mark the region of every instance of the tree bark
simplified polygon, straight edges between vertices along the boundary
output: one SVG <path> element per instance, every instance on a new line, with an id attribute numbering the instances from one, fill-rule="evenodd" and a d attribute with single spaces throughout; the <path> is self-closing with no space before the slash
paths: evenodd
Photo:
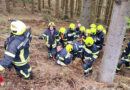
<path id="1" fill-rule="evenodd" d="M 70 0 L 70 17 L 73 18 L 73 15 L 74 11 L 73 13 L 74 9 L 74 0 Z"/>
<path id="2" fill-rule="evenodd" d="M 22 0 L 24 8 L 26 8 L 25 0 Z"/>
<path id="3" fill-rule="evenodd" d="M 68 3 L 69 0 L 64 0 L 66 1 L 65 4 L 65 16 L 69 17 L 68 16 L 68 5 L 69 1 Z"/>
<path id="4" fill-rule="evenodd" d="M 78 5 L 77 12 L 77 16 L 80 16 L 81 12 L 82 2 L 82 0 L 78 0 Z"/>
<path id="5" fill-rule="evenodd" d="M 59 0 L 56 0 L 56 6 L 55 4 L 56 9 L 55 7 L 56 11 L 55 9 L 56 13 L 56 16 L 58 19 L 59 15 Z"/>
<path id="6" fill-rule="evenodd" d="M 1 0 L 2 10 L 3 14 L 5 14 L 6 16 L 7 12 L 6 4 L 5 0 Z"/>
<path id="7" fill-rule="evenodd" d="M 117 65 L 119 57 L 120 57 L 120 54 L 123 41 L 126 30 L 126 28 L 125 28 L 127 23 L 126 22 L 124 18 L 124 16 L 126 16 L 128 8 L 126 7 L 128 7 L 130 3 L 128 5 L 128 1 L 126 0 L 121 0 L 121 5 L 120 5 L 114 2 L 114 4 L 112 14 L 110 26 L 107 38 L 105 49 L 103 57 L 101 64 L 99 73 L 98 77 L 98 81 L 102 82 L 113 83 L 114 78 Z"/>
<path id="8" fill-rule="evenodd" d="M 16 1 L 14 0 L 12 0 L 13 6 L 14 7 L 16 7 Z"/>
<path id="9" fill-rule="evenodd" d="M 41 0 L 38 0 L 38 10 L 41 11 Z"/>
<path id="10" fill-rule="evenodd" d="M 42 0 L 42 8 L 44 8 L 44 0 Z"/>
<path id="11" fill-rule="evenodd" d="M 34 13 L 34 0 L 31 0 L 32 4 L 32 11 L 31 9 L 33 15 Z"/>
<path id="12" fill-rule="evenodd" d="M 90 11 L 91 3 L 92 0 L 85 0 L 84 3 L 83 7 L 82 18 L 81 22 L 83 26 L 87 27 L 89 24 Z"/>
<path id="13" fill-rule="evenodd" d="M 51 7 L 51 0 L 48 0 L 48 6 Z"/>

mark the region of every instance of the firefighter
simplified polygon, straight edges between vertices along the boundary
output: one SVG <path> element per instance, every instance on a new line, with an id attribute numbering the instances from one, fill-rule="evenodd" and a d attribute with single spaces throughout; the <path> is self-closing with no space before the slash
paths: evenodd
<path id="1" fill-rule="evenodd" d="M 48 49 L 48 58 L 49 60 L 54 59 L 55 59 L 56 53 L 56 48 L 59 42 L 59 34 L 58 30 L 56 30 L 54 22 L 50 22 L 48 25 L 48 29 L 44 32 L 42 36 L 39 36 L 39 39 L 45 39 L 46 41 L 46 45 Z"/>
<path id="2" fill-rule="evenodd" d="M 81 25 L 80 30 L 77 34 L 77 38 L 78 36 L 77 41 L 81 43 L 82 43 L 83 40 L 85 36 L 85 28 L 86 27 L 82 26 Z"/>
<path id="3" fill-rule="evenodd" d="M 95 28 L 96 30 L 96 25 L 95 24 L 91 24 L 90 26 L 90 30 L 91 28 Z"/>
<path id="4" fill-rule="evenodd" d="M 99 52 L 95 44 L 94 45 L 94 41 L 92 37 L 87 37 L 85 40 L 85 42 L 83 52 L 83 56 L 82 63 L 83 61 L 83 66 L 82 66 L 84 70 L 84 75 L 85 77 L 88 76 L 89 73 L 92 73 L 93 69 L 92 71 L 92 65 L 95 59 L 97 59 L 99 55 Z"/>
<path id="5" fill-rule="evenodd" d="M 94 40 L 95 43 L 96 39 L 96 28 L 91 28 L 91 35 L 90 35 Z"/>
<path id="6" fill-rule="evenodd" d="M 67 31 L 67 38 L 68 44 L 70 44 L 74 42 L 76 38 L 76 37 L 75 24 L 71 23 L 69 26 L 69 29 Z"/>
<path id="7" fill-rule="evenodd" d="M 67 32 L 65 28 L 63 27 L 61 27 L 59 31 L 59 32 L 60 44 L 61 42 L 63 49 L 67 44 Z"/>
<path id="8" fill-rule="evenodd" d="M 71 63 L 69 62 L 71 62 L 73 57 L 71 53 L 69 53 L 73 50 L 73 46 L 69 44 L 64 48 L 63 49 L 61 45 L 60 44 L 57 48 L 57 53 L 58 51 L 56 58 L 56 64 L 58 65 L 65 66 L 69 64 Z"/>
<path id="9" fill-rule="evenodd" d="M 32 70 L 28 61 L 29 59 L 29 43 L 31 39 L 31 34 L 30 30 L 28 30 L 26 29 L 26 25 L 21 21 L 20 20 L 12 19 L 11 22 L 10 26 L 11 28 L 11 33 L 10 35 L 5 42 L 4 46 L 6 50 L 4 54 L 4 56 L 2 60 L 0 62 L 0 71 L 2 71 L 7 68 L 12 69 L 10 68 L 14 67 L 17 73 L 20 77 L 25 79 L 29 79 L 33 78 L 33 75 Z"/>
<path id="10" fill-rule="evenodd" d="M 79 22 L 76 28 L 76 39 L 77 39 L 80 32 L 80 30 L 81 24 Z"/>
<path id="11" fill-rule="evenodd" d="M 95 43 L 99 51 L 100 50 L 101 50 L 104 44 L 104 36 L 103 29 L 104 29 L 102 25 L 98 25 L 97 28 L 96 39 Z"/>
<path id="12" fill-rule="evenodd" d="M 123 52 L 121 57 L 121 61 L 119 62 L 116 70 L 117 72 L 120 71 L 123 65 L 124 63 L 126 67 L 126 68 L 130 69 L 130 42 L 128 42 L 128 44 L 124 51 Z"/>

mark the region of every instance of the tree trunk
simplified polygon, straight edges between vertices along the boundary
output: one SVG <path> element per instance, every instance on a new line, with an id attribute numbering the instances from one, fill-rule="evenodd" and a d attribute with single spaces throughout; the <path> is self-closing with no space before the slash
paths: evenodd
<path id="1" fill-rule="evenodd" d="M 69 0 L 64 0 L 66 1 L 65 4 L 65 16 L 68 17 L 68 5 L 69 1 L 68 3 Z"/>
<path id="2" fill-rule="evenodd" d="M 48 6 L 51 7 L 51 2 L 52 1 L 48 0 Z"/>
<path id="3" fill-rule="evenodd" d="M 107 0 L 103 0 L 101 8 L 101 12 L 99 17 L 100 21 L 100 24 L 104 24 L 105 17 L 107 5 Z"/>
<path id="4" fill-rule="evenodd" d="M 38 10 L 41 11 L 41 0 L 38 0 Z"/>
<path id="5" fill-rule="evenodd" d="M 56 8 L 55 7 L 56 11 L 55 9 L 56 12 L 56 16 L 58 19 L 59 15 L 59 0 L 56 0 L 56 6 L 55 4 Z"/>
<path id="6" fill-rule="evenodd" d="M 25 0 L 22 0 L 23 4 L 23 7 L 26 8 Z"/>
<path id="7" fill-rule="evenodd" d="M 83 7 L 82 18 L 81 22 L 83 26 L 87 27 L 89 24 L 90 11 L 91 3 L 92 0 L 85 0 L 84 3 Z"/>
<path id="8" fill-rule="evenodd" d="M 42 8 L 44 8 L 44 0 L 42 0 Z"/>
<path id="9" fill-rule="evenodd" d="M 77 16 L 80 16 L 81 12 L 82 2 L 82 0 L 78 0 L 78 5 L 77 12 Z"/>
<path id="10" fill-rule="evenodd" d="M 74 0 L 70 0 L 70 17 L 73 18 L 73 15 L 74 11 L 73 13 L 74 9 Z"/>
<path id="11" fill-rule="evenodd" d="M 114 78 L 117 65 L 119 57 L 120 57 L 120 54 L 123 41 L 126 30 L 126 28 L 125 28 L 127 23 L 126 22 L 124 18 L 127 14 L 127 12 L 128 8 L 127 8 L 130 3 L 128 5 L 128 1 L 126 0 L 121 0 L 121 5 L 114 2 L 114 4 L 112 14 L 110 26 L 107 38 L 105 49 L 103 57 L 101 64 L 99 73 L 98 78 L 99 81 L 102 82 L 113 83 Z"/>
<path id="12" fill-rule="evenodd" d="M 31 0 L 32 4 L 32 11 L 31 9 L 33 15 L 34 11 L 34 0 Z"/>
<path id="13" fill-rule="evenodd" d="M 16 7 L 16 1 L 14 0 L 12 0 L 13 6 L 14 7 Z"/>
<path id="14" fill-rule="evenodd" d="M 7 14 L 6 1 L 5 0 L 1 0 L 2 10 L 3 14 Z"/>

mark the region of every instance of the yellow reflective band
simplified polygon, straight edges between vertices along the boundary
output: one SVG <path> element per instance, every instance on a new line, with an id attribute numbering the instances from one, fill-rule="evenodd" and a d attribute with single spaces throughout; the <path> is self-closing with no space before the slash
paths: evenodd
<path id="1" fill-rule="evenodd" d="M 89 67 L 88 69 L 84 70 L 84 72 L 88 72 L 89 71 Z"/>
<path id="2" fill-rule="evenodd" d="M 28 70 L 28 72 L 31 72 L 32 70 L 31 66 Z"/>
<path id="3" fill-rule="evenodd" d="M 57 59 L 57 63 L 62 66 L 66 66 L 66 64 L 58 60 Z"/>
<path id="4" fill-rule="evenodd" d="M 92 54 L 92 51 L 87 48 L 85 48 L 85 51 Z"/>
<path id="5" fill-rule="evenodd" d="M 29 78 L 30 77 L 30 73 L 26 74 L 22 71 L 24 70 L 20 70 L 20 72 L 24 77 L 25 78 Z"/>
<path id="6" fill-rule="evenodd" d="M 99 51 L 96 52 L 92 54 L 99 54 Z"/>
<path id="7" fill-rule="evenodd" d="M 129 67 L 125 67 L 128 69 L 130 69 L 130 66 L 127 66 Z"/>
<path id="8" fill-rule="evenodd" d="M 23 48 L 20 52 L 20 55 L 19 55 L 22 62 L 26 62 L 24 55 L 24 50 Z"/>
<path id="9" fill-rule="evenodd" d="M 116 67 L 118 68 L 115 69 L 120 70 L 121 68 Z"/>
<path id="10" fill-rule="evenodd" d="M 93 55 L 94 59 L 97 59 L 99 57 L 97 55 Z"/>
<path id="11" fill-rule="evenodd" d="M 58 58 L 64 61 L 64 58 L 60 57 Z"/>
<path id="12" fill-rule="evenodd" d="M 49 41 L 49 36 L 46 36 L 46 43 L 47 47 L 50 47 L 49 43 L 48 45 Z"/>
<path id="13" fill-rule="evenodd" d="M 6 50 L 5 54 L 11 57 L 15 58 L 15 54 L 11 53 L 7 51 Z"/>
<path id="14" fill-rule="evenodd" d="M 1 64 L 0 67 L 0 71 L 3 71 L 5 69 Z"/>

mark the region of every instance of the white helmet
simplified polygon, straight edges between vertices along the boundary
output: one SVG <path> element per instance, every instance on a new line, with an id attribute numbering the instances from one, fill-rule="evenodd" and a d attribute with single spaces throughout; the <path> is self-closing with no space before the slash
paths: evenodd
<path id="1" fill-rule="evenodd" d="M 21 21 L 17 20 L 12 22 L 11 23 L 10 25 L 11 29 L 11 33 L 13 33 L 15 35 L 22 35 L 26 30 L 26 25 Z"/>

